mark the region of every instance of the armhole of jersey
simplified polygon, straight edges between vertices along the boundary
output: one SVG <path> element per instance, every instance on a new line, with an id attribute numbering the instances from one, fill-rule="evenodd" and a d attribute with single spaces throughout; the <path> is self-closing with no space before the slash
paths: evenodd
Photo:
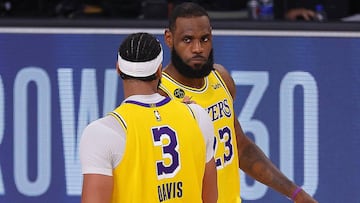
<path id="1" fill-rule="evenodd" d="M 195 120 L 197 120 L 197 119 L 194 113 L 192 108 L 188 105 L 185 106 L 189 109 L 189 110 Z"/>
<path id="2" fill-rule="evenodd" d="M 158 88 L 167 94 L 168 97 L 172 98 L 172 96 L 168 89 L 161 83 L 160 84 Z"/>
<path id="3" fill-rule="evenodd" d="M 233 99 L 233 98 L 226 84 L 223 80 L 221 76 L 218 72 L 219 71 L 215 70 L 213 71 L 215 76 L 220 82 L 225 89 L 230 98 Z"/>
<path id="4" fill-rule="evenodd" d="M 120 124 L 126 132 L 127 129 L 127 126 L 125 121 L 121 116 L 121 115 L 114 111 L 113 111 L 108 114 L 112 116 L 120 123 Z"/>

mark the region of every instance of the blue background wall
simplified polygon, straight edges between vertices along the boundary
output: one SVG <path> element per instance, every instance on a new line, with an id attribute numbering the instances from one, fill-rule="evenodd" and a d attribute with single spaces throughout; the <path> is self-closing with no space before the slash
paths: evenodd
<path id="1" fill-rule="evenodd" d="M 216 34 L 214 38 L 215 61 L 224 65 L 231 73 L 237 86 L 237 97 L 235 103 L 235 109 L 244 130 L 264 151 L 282 171 L 321 202 L 360 202 L 357 190 L 360 186 L 359 134 L 360 130 L 360 37 L 275 36 L 265 35 L 243 35 L 240 31 L 238 35 Z M 117 105 L 122 99 L 121 82 L 114 71 L 118 46 L 127 33 L 125 29 L 123 34 L 102 34 L 0 33 L 0 202 L 37 202 L 79 202 L 81 189 L 81 175 L 78 157 L 78 143 L 81 132 L 87 123 L 105 114 Z M 245 176 L 242 176 L 242 196 L 245 202 L 261 203 L 266 202 L 281 203 L 290 202 L 286 198 Z M 165 48 L 165 65 L 169 58 L 169 51 Z M 157 34 L 162 43 L 161 29 Z"/>

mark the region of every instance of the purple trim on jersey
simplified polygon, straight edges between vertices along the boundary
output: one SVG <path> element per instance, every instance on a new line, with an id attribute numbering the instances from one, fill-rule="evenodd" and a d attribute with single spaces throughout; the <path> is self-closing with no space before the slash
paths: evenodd
<path id="1" fill-rule="evenodd" d="M 158 107 L 163 105 L 167 103 L 171 100 L 169 97 L 164 98 L 162 101 L 161 101 L 157 103 L 151 103 L 151 104 L 139 102 L 140 101 L 130 100 L 126 100 L 125 103 L 129 103 L 139 105 L 145 107 Z"/>

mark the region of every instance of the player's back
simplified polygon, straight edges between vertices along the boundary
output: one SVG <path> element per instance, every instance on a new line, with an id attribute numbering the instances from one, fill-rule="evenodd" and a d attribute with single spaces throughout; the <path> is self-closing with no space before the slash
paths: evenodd
<path id="1" fill-rule="evenodd" d="M 202 180 L 205 168 L 206 157 L 205 142 L 197 122 L 188 105 L 167 98 L 155 104 L 151 104 L 128 100 L 119 107 L 112 113 L 123 126 L 126 133 L 126 144 L 123 158 L 119 166 L 114 169 L 114 191 L 113 202 L 202 202 Z"/>

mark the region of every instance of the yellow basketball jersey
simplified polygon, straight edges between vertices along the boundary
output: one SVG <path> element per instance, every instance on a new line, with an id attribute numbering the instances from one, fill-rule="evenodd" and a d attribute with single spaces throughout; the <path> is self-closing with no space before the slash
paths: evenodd
<path id="1" fill-rule="evenodd" d="M 110 114 L 116 118 L 125 130 L 126 136 L 126 141 L 124 155 L 119 165 L 113 171 L 114 182 L 113 197 L 113 203 L 117 203 L 162 202 L 166 203 L 181 202 L 187 203 L 192 202 L 198 203 L 202 202 L 202 181 L 204 173 L 206 161 L 206 156 L 205 141 L 194 115 L 190 108 L 183 103 L 166 98 L 162 101 L 154 104 L 141 103 L 137 101 L 128 100 L 121 105 Z"/>
<path id="2" fill-rule="evenodd" d="M 161 80 L 160 89 L 167 93 L 170 97 L 181 101 L 185 96 L 189 96 L 194 101 L 206 109 L 213 122 L 216 138 L 214 145 L 215 154 L 214 156 L 217 166 L 218 188 L 218 203 L 237 203 L 241 202 L 240 195 L 240 184 L 239 173 L 238 156 L 235 131 L 234 128 L 234 120 L 233 99 L 220 75 L 214 69 L 205 79 L 205 83 L 203 87 L 199 89 L 182 85 L 169 76 L 167 73 L 163 72 L 163 76 Z"/>

